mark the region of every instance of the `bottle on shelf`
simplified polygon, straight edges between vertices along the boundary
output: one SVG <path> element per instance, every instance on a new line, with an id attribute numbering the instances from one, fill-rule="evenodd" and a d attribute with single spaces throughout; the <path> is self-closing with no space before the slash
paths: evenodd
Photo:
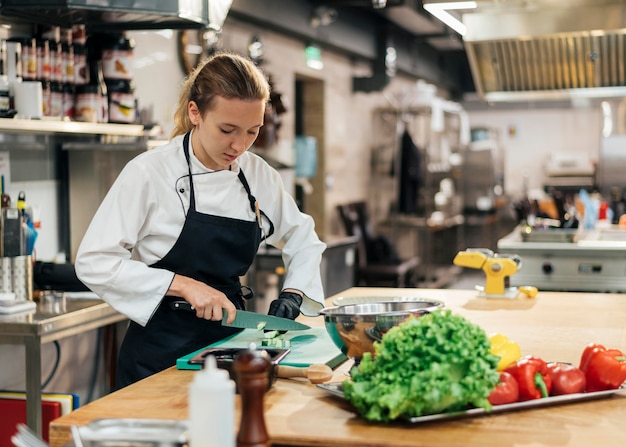
<path id="1" fill-rule="evenodd" d="M 62 58 L 61 77 L 61 83 L 74 85 L 75 81 L 74 58 L 74 48 L 72 45 L 72 30 L 67 28 L 61 30 L 60 39 L 61 54 Z"/>
<path id="2" fill-rule="evenodd" d="M 103 67 L 101 60 L 96 63 L 95 76 L 97 88 L 97 93 L 99 96 L 99 105 L 98 122 L 105 123 L 109 121 L 109 112 L 108 95 L 108 91 L 107 86 L 104 80 L 103 71 Z"/>
<path id="3" fill-rule="evenodd" d="M 35 41 L 36 51 L 35 49 L 36 63 L 36 74 L 35 78 L 38 80 L 50 81 L 51 76 L 50 53 L 50 44 L 49 40 L 36 38 Z"/>
<path id="4" fill-rule="evenodd" d="M 2 175 L 0 180 L 1 184 L 1 208 L 10 208 L 11 206 L 11 200 L 10 195 L 6 192 L 5 185 L 5 179 L 4 175 Z"/>
<path id="5" fill-rule="evenodd" d="M 90 122 L 108 122 L 108 103 L 107 88 L 102 75 L 102 65 L 101 61 L 92 61 L 89 65 L 89 77 L 90 81 L 86 84 L 76 86 L 76 95 L 75 118 L 77 121 Z"/>
<path id="6" fill-rule="evenodd" d="M 74 75 L 74 85 L 86 85 L 89 81 L 88 54 L 86 43 L 86 35 L 84 26 L 76 25 L 72 29 L 72 47 L 74 59 L 73 69 Z"/>
<path id="7" fill-rule="evenodd" d="M 109 100 L 109 122 L 113 123 L 128 124 L 136 123 L 136 98 L 134 92 L 134 81 L 122 80 L 107 81 L 107 85 Z"/>
<path id="8" fill-rule="evenodd" d="M 7 75 L 2 74 L 0 77 L 0 118 L 6 118 L 10 117 L 11 109 L 10 84 Z"/>
<path id="9" fill-rule="evenodd" d="M 16 206 L 22 216 L 24 216 L 26 211 L 26 203 L 25 192 L 23 191 L 19 191 Z"/>

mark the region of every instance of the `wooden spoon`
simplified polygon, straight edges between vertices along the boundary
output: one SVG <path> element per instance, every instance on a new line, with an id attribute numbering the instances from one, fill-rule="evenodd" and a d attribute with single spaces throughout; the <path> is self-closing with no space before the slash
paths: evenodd
<path id="1" fill-rule="evenodd" d="M 278 364 L 276 372 L 278 378 L 292 378 L 303 377 L 308 379 L 313 384 L 328 382 L 333 376 L 333 372 L 331 368 L 324 364 L 313 364 L 308 367 L 297 367 L 282 365 Z"/>

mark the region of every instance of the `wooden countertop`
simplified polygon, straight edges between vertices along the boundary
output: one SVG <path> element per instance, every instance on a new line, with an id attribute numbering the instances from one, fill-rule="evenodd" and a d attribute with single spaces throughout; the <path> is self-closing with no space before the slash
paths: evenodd
<path id="1" fill-rule="evenodd" d="M 417 425 L 398 423 L 387 425 L 370 423 L 358 417 L 347 404 L 306 382 L 294 380 L 278 380 L 265 397 L 266 424 L 274 445 L 347 447 L 402 446 L 427 446 L 434 447 L 585 446 L 595 445 L 621 447 L 626 444 L 626 392 L 607 399 L 464 419 Z M 523 354 L 533 354 L 545 359 L 569 362 L 577 365 L 583 348 L 590 342 L 602 343 L 608 347 L 626 349 L 626 297 L 620 294 L 540 292 L 535 299 L 519 298 L 514 300 L 477 298 L 475 290 L 457 290 L 368 288 L 351 288 L 340 296 L 376 295 L 413 296 L 440 299 L 451 309 L 484 328 L 488 333 L 501 332 L 520 344 Z M 84 425 L 97 418 L 138 418 L 187 419 L 187 388 L 194 371 L 181 371 L 171 368 L 133 385 L 104 397 L 52 422 L 50 429 L 51 447 L 61 447 L 71 440 L 70 429 L 71 424 Z M 350 365 L 348 361 L 335 372 L 335 381 L 343 380 Z M 323 325 L 322 318 L 301 318 L 309 324 Z"/>

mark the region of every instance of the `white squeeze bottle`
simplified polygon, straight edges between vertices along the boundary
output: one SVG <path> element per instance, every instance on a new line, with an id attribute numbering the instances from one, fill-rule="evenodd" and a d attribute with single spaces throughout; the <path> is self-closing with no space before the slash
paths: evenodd
<path id="1" fill-rule="evenodd" d="M 196 373 L 192 382 L 189 387 L 189 391 L 190 447 L 234 447 L 236 438 L 234 418 L 235 396 L 235 382 L 229 378 L 228 372 L 217 367 L 215 356 L 207 356 L 204 369 Z"/>

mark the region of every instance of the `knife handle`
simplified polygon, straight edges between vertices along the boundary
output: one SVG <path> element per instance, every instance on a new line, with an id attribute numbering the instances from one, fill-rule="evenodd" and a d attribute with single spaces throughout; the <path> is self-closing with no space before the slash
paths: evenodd
<path id="1" fill-rule="evenodd" d="M 326 382 L 332 379 L 333 375 L 333 371 L 328 365 L 322 364 L 312 364 L 307 367 L 297 367 L 277 364 L 276 367 L 276 376 L 280 378 L 295 378 L 299 377 L 306 378 L 313 384 L 322 383 Z"/>
<path id="2" fill-rule="evenodd" d="M 188 311 L 195 312 L 195 308 L 188 302 L 184 300 L 175 300 L 169 302 L 169 305 L 172 310 L 184 310 Z"/>

